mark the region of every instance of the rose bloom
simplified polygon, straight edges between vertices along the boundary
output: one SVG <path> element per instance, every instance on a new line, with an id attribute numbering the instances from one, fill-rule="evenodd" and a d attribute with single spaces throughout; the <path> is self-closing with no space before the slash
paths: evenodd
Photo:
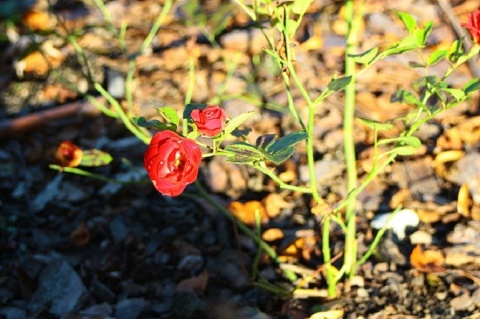
<path id="1" fill-rule="evenodd" d="M 56 151 L 55 155 L 56 163 L 61 166 L 66 167 L 75 167 L 79 165 L 82 159 L 83 151 L 78 146 L 73 143 L 69 141 L 63 141 L 59 146 Z"/>
<path id="2" fill-rule="evenodd" d="M 466 23 L 462 23 L 461 25 L 466 28 L 469 32 L 471 36 L 476 43 L 480 43 L 480 9 L 468 14 L 468 22 Z"/>
<path id="3" fill-rule="evenodd" d="M 224 110 L 218 106 L 208 106 L 202 110 L 198 109 L 194 109 L 191 113 L 191 117 L 197 126 L 198 130 L 203 134 L 207 136 L 212 137 L 217 135 L 221 133 L 225 125 L 226 120 L 227 116 Z"/>
<path id="4" fill-rule="evenodd" d="M 177 133 L 167 130 L 156 133 L 153 137 L 144 155 L 144 166 L 156 189 L 164 195 L 171 196 L 177 196 L 181 194 L 187 185 L 193 182 L 197 179 L 198 171 L 202 156 L 201 150 L 195 141 L 179 136 Z"/>

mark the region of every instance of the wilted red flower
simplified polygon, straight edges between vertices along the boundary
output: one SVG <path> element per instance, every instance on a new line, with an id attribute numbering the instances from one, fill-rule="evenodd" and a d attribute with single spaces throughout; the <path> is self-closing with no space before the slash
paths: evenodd
<path id="1" fill-rule="evenodd" d="M 156 133 L 153 137 L 144 155 L 144 166 L 156 189 L 164 195 L 171 196 L 177 196 L 181 194 L 187 185 L 197 180 L 198 170 L 202 157 L 201 150 L 195 141 L 179 136 L 177 133 L 167 130 Z"/>
<path id="2" fill-rule="evenodd" d="M 218 106 L 208 106 L 202 110 L 198 109 L 194 109 L 191 113 L 191 117 L 197 126 L 198 130 L 203 134 L 210 137 L 220 134 L 223 129 L 224 128 L 227 116 L 224 110 Z"/>
<path id="3" fill-rule="evenodd" d="M 472 38 L 475 42 L 480 43 L 480 10 L 477 10 L 473 12 L 468 14 L 468 22 L 466 23 L 462 23 L 461 25 L 466 28 L 469 32 Z"/>
<path id="4" fill-rule="evenodd" d="M 56 161 L 60 166 L 67 167 L 75 167 L 79 165 L 82 159 L 82 155 L 83 153 L 81 149 L 76 145 L 69 141 L 63 141 L 59 146 L 56 151 L 55 156 Z"/>

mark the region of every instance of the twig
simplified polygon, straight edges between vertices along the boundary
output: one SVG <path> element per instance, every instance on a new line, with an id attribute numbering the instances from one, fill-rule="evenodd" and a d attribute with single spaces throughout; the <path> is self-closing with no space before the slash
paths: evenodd
<path id="1" fill-rule="evenodd" d="M 13 119 L 8 119 L 0 122 L 0 137 L 3 137 L 26 132 L 43 126 L 52 121 L 75 116 L 80 115 L 98 115 L 99 113 L 96 107 L 91 103 L 84 101 L 78 101 L 38 112 Z"/>

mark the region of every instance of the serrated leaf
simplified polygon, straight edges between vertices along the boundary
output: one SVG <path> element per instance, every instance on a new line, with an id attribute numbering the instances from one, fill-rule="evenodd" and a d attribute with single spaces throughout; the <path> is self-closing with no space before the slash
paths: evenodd
<path id="1" fill-rule="evenodd" d="M 228 161 L 241 164 L 251 164 L 255 162 L 260 162 L 265 161 L 266 157 L 263 150 L 259 149 L 253 145 L 243 142 L 238 142 L 233 144 L 227 145 L 225 148 L 226 151 L 234 153 L 234 155 L 227 158 Z"/>
<path id="2" fill-rule="evenodd" d="M 163 107 L 161 108 L 157 108 L 157 111 L 165 120 L 174 125 L 177 127 L 179 126 L 179 118 L 177 113 L 173 108 L 169 107 Z"/>
<path id="3" fill-rule="evenodd" d="M 436 50 L 428 57 L 427 61 L 427 65 L 434 65 L 441 61 L 441 60 L 447 56 L 448 52 L 447 50 Z"/>
<path id="4" fill-rule="evenodd" d="M 173 129 L 174 129 L 172 126 L 157 120 L 152 120 L 148 121 L 143 117 L 133 117 L 132 119 L 137 126 L 147 128 L 160 130 Z"/>
<path id="5" fill-rule="evenodd" d="M 109 153 L 96 149 L 91 149 L 89 150 L 84 150 L 83 152 L 82 159 L 79 165 L 93 167 L 108 165 L 113 159 L 111 155 Z"/>
<path id="6" fill-rule="evenodd" d="M 184 110 L 183 113 L 183 118 L 185 119 L 189 119 L 192 111 L 195 109 L 203 110 L 204 109 L 207 107 L 207 104 L 203 103 L 191 103 L 186 105 Z"/>
<path id="7" fill-rule="evenodd" d="M 413 34 L 417 24 L 415 20 L 410 14 L 403 12 L 395 12 L 409 32 L 411 34 Z"/>
<path id="8" fill-rule="evenodd" d="M 346 76 L 344 77 L 343 77 L 331 80 L 327 86 L 329 90 L 336 92 L 341 90 L 345 88 L 351 81 L 352 77 L 350 76 Z"/>
<path id="9" fill-rule="evenodd" d="M 480 90 L 480 79 L 477 78 L 470 81 L 466 84 L 464 85 L 463 90 L 464 91 L 466 95 L 468 95 L 476 91 Z"/>
<path id="10" fill-rule="evenodd" d="M 287 148 L 292 147 L 299 142 L 307 138 L 308 138 L 308 136 L 307 132 L 303 131 L 297 131 L 299 132 L 294 132 L 284 136 L 278 139 L 272 144 L 265 149 L 270 153 L 274 154 L 279 152 Z"/>
<path id="11" fill-rule="evenodd" d="M 374 59 L 377 55 L 379 50 L 378 47 L 374 47 L 374 48 L 368 50 L 362 53 L 354 55 L 349 55 L 355 62 L 360 64 L 369 65 Z"/>
<path id="12" fill-rule="evenodd" d="M 376 121 L 362 118 L 358 118 L 362 123 L 366 125 L 372 129 L 379 131 L 386 130 L 391 130 L 393 127 L 394 126 L 390 123 L 383 123 Z"/>
<path id="13" fill-rule="evenodd" d="M 255 111 L 251 111 L 246 113 L 241 114 L 234 118 L 228 121 L 226 125 L 224 130 L 224 134 L 228 136 L 230 134 L 238 127 L 242 124 L 255 113 Z"/>

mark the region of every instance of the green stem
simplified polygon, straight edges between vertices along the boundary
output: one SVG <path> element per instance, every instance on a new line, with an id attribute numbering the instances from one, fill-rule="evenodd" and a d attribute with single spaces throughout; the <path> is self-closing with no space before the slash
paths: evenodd
<path id="1" fill-rule="evenodd" d="M 174 0 L 167 0 L 165 3 L 163 8 L 157 19 L 154 24 L 149 33 L 146 37 L 140 49 L 140 53 L 142 53 L 147 49 L 145 48 L 149 47 L 154 37 L 158 31 L 166 16 L 170 10 L 173 4 Z"/>
<path id="2" fill-rule="evenodd" d="M 146 134 L 133 124 L 133 122 L 129 119 L 120 105 L 117 100 L 110 95 L 99 83 L 95 83 L 94 86 L 97 91 L 104 97 L 105 97 L 110 104 L 114 107 L 117 114 L 129 131 L 147 145 L 150 141 L 151 137 L 146 135 Z"/>
<path id="3" fill-rule="evenodd" d="M 355 99 L 356 92 L 355 77 L 355 61 L 349 56 L 355 53 L 357 37 L 356 26 L 358 21 L 355 17 L 353 0 L 346 0 L 345 6 L 346 12 L 346 18 L 348 26 L 346 40 L 345 63 L 345 76 L 351 76 L 352 80 L 345 89 L 345 105 L 343 129 L 344 137 L 344 147 L 347 176 L 347 190 L 350 194 L 357 186 L 357 176 L 354 131 Z M 353 276 L 355 272 L 356 264 L 356 215 L 355 211 L 356 205 L 356 196 L 349 196 L 348 202 L 346 208 L 346 218 L 347 230 L 345 244 L 345 256 L 344 265 L 348 275 Z M 361 16 L 360 13 L 357 18 Z"/>
<path id="4" fill-rule="evenodd" d="M 123 181 L 110 178 L 109 178 L 105 176 L 93 173 L 77 168 L 68 167 L 64 167 L 56 165 L 51 164 L 48 168 L 56 170 L 60 172 L 65 172 L 79 175 L 104 182 L 107 182 L 119 184 L 142 184 L 150 182 L 148 181 L 150 180 L 128 181 Z"/>
<path id="5" fill-rule="evenodd" d="M 284 182 L 274 173 L 267 168 L 258 164 L 253 166 L 253 167 L 269 177 L 277 183 L 283 189 L 284 189 L 301 192 L 302 193 L 310 193 L 312 192 L 311 188 L 309 188 L 298 186 L 291 185 Z"/>
<path id="6" fill-rule="evenodd" d="M 219 210 L 222 214 L 232 221 L 241 232 L 249 237 L 256 242 L 260 249 L 264 251 L 271 259 L 278 263 L 278 256 L 275 250 L 258 236 L 249 228 L 241 222 L 234 217 L 226 208 L 221 205 L 210 196 L 199 182 L 195 181 L 195 185 L 201 196 L 213 206 Z M 291 281 L 293 281 L 298 277 L 291 271 L 283 269 L 283 274 Z"/>

